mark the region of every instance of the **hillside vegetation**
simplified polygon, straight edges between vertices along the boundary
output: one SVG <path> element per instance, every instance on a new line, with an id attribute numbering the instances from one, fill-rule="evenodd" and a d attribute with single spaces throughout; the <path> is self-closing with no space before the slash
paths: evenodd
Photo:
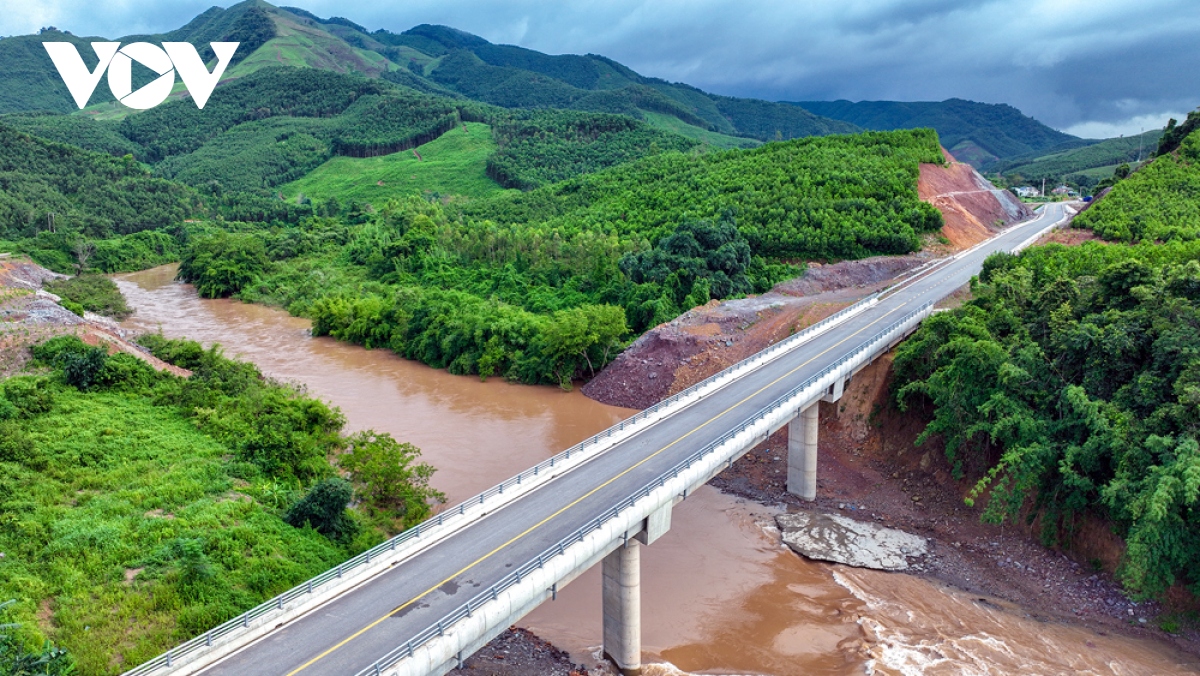
<path id="1" fill-rule="evenodd" d="M 989 258 L 973 290 L 975 297 L 959 309 L 934 315 L 896 351 L 895 395 L 904 406 L 926 401 L 933 405 L 933 419 L 919 440 L 939 436 L 957 472 L 979 480 L 973 495 L 986 503 L 985 521 L 1018 520 L 1029 505 L 1028 520 L 1040 516 L 1043 538 L 1049 543 L 1068 543 L 1080 516 L 1089 512 L 1113 521 L 1128 545 L 1118 575 L 1132 594 L 1156 597 L 1177 581 L 1200 592 L 1200 529 L 1197 478 L 1200 467 L 1198 372 L 1194 356 L 1200 344 L 1200 242 L 1128 245 L 1088 243 L 1078 247 L 1033 247 L 1017 257 L 999 254 Z"/>
<path id="2" fill-rule="evenodd" d="M 16 601 L 1 611 L 0 643 L 6 661 L 42 653 L 45 638 L 67 651 L 66 657 L 53 652 L 54 674 L 68 674 L 70 662 L 85 674 L 118 674 L 381 541 L 383 535 L 423 519 L 439 496 L 426 485 L 431 469 L 402 454 L 416 450 L 383 436 L 341 435 L 342 414 L 289 387 L 269 382 L 250 364 L 231 361 L 194 343 L 147 336 L 144 342 L 155 354 L 195 372 L 189 379 L 158 372 L 126 353 L 113 355 L 68 336 L 53 339 L 33 350 L 48 374 L 19 376 L 0 382 L 0 547 L 6 557 L 0 569 L 0 597 Z M 327 457 L 339 448 L 398 464 L 382 499 L 372 478 L 351 470 L 353 485 L 336 478 Z M 341 499 L 298 519 L 310 495 L 345 485 Z M 354 510 L 346 510 L 353 491 L 362 500 Z M 401 507 L 387 502 L 399 495 L 410 496 Z"/>
<path id="3" fill-rule="evenodd" d="M 1078 216 L 1074 222 L 1075 227 L 1089 228 L 1105 239 L 1121 241 L 1152 241 L 1193 240 L 1200 236 L 1200 129 L 1185 137 L 1175 151 L 1158 157 L 1116 184 L 1109 193 Z"/>
<path id="4" fill-rule="evenodd" d="M 1098 179 L 1112 175 L 1113 168 L 1124 163 L 1136 164 L 1139 158 L 1148 159 L 1154 154 L 1163 131 L 1155 130 L 1141 135 L 1104 140 L 1087 146 L 1056 151 L 1048 154 L 1026 155 L 990 165 L 989 170 L 1003 175 L 1011 181 L 1039 182 L 1043 179 L 1053 182 L 1064 180 L 1089 187 L 1097 183 Z M 1097 174 L 1102 169 L 1107 169 L 1107 176 Z"/>
<path id="5" fill-rule="evenodd" d="M 497 150 L 491 127 L 485 124 L 471 122 L 446 133 L 437 139 L 416 147 L 415 152 L 404 152 L 368 158 L 334 157 L 300 179 L 282 186 L 279 190 L 289 198 L 325 201 L 335 199 L 345 203 L 360 202 L 382 206 L 397 195 L 421 194 L 430 198 L 453 197 L 482 198 L 504 190 L 488 176 L 489 161 Z"/>
<path id="6" fill-rule="evenodd" d="M 763 291 L 800 270 L 786 261 L 796 258 L 838 258 L 911 251 L 920 246 L 920 234 L 941 227 L 940 213 L 916 199 L 917 164 L 941 160 L 935 134 L 925 131 L 804 139 L 755 149 L 695 155 L 667 152 L 529 192 L 487 198 L 447 207 L 416 198 L 388 203 L 374 216 L 315 219 L 299 228 L 193 236 L 180 272 L 208 296 L 236 294 L 245 300 L 278 304 L 313 319 L 314 331 L 373 347 L 387 347 L 407 357 L 456 372 L 568 385 L 574 378 L 591 375 L 614 357 L 626 340 L 707 300 Z"/>
<path id="7" fill-rule="evenodd" d="M 181 221 L 197 208 L 196 195 L 182 186 L 153 176 L 130 157 L 118 158 L 82 150 L 73 146 L 45 141 L 0 124 L 0 238 L 32 237 L 40 232 L 73 231 L 95 238 L 134 233 Z"/>

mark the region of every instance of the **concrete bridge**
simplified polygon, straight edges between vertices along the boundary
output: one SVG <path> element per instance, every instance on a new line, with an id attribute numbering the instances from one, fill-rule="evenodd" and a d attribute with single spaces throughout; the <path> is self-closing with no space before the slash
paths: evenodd
<path id="1" fill-rule="evenodd" d="M 873 296 L 471 499 L 449 509 L 425 523 L 132 670 L 126 675 L 199 674 L 227 676 L 443 675 L 593 565 L 603 566 L 603 652 L 627 675 L 641 669 L 639 552 L 670 529 L 672 507 L 775 431 L 789 425 L 788 490 L 810 500 L 817 491 L 818 402 L 838 400 L 852 376 L 912 332 L 942 298 L 968 282 L 991 252 L 1020 249 L 1067 218 L 1064 205 L 1051 203 L 1037 216 L 966 252 L 927 265 L 882 294 Z"/>

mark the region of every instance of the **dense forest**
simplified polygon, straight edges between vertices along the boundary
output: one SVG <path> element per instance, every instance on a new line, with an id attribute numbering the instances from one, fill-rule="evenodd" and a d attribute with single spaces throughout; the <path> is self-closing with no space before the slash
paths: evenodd
<path id="1" fill-rule="evenodd" d="M 658 152 L 690 150 L 700 144 L 681 136 L 657 130 L 629 117 L 565 112 L 512 115 L 511 119 L 500 121 L 492 128 L 499 149 L 488 161 L 487 174 L 503 187 L 526 190 L 611 167 Z"/>
<path id="2" fill-rule="evenodd" d="M 375 433 L 342 434 L 342 414 L 294 389 L 265 379 L 253 365 L 224 358 L 218 349 L 148 334 L 142 341 L 155 355 L 192 371 L 188 379 L 156 371 L 135 357 L 88 346 L 74 336 L 56 337 L 34 348 L 39 373 L 0 381 L 0 549 L 7 555 L 0 571 L 0 597 L 16 600 L 0 609 L 0 653 L 8 664 L 29 663 L 29 674 L 98 674 L 116 674 L 250 608 L 426 517 L 441 496 L 427 486 L 432 469 L 419 462 L 415 448 Z M 327 458 L 341 449 L 336 470 Z"/>
<path id="3" fill-rule="evenodd" d="M 19 114 L 0 117 L 0 122 L 37 136 L 151 164 L 154 174 L 218 193 L 228 191 L 273 195 L 269 190 L 305 176 L 335 156 L 362 158 L 392 154 L 428 143 L 467 120 L 490 123 L 499 149 L 488 161 L 487 174 L 502 186 L 528 189 L 663 151 L 691 149 L 699 143 L 671 132 L 654 129 L 635 118 L 599 113 L 509 110 L 420 92 L 380 80 L 309 69 L 270 66 L 222 87 L 221 92 L 202 112 L 187 100 L 176 100 L 118 122 L 97 121 L 81 117 L 49 114 Z"/>
<path id="4" fill-rule="evenodd" d="M 1091 512 L 1113 521 L 1128 545 L 1118 576 L 1134 595 L 1155 596 L 1177 581 L 1200 591 L 1199 486 L 1200 464 L 1197 352 L 1200 342 L 1200 242 L 1128 245 L 1089 243 L 1076 247 L 1053 245 L 1031 248 L 1017 257 L 999 253 L 989 258 L 973 290 L 974 298 L 958 309 L 934 315 L 895 352 L 895 395 L 903 407 L 930 402 L 934 416 L 920 439 L 939 436 L 957 473 L 978 479 L 974 497 L 986 502 L 985 519 L 997 521 L 1039 517 L 1046 542 L 1068 542 L 1080 516 Z"/>
<path id="5" fill-rule="evenodd" d="M 73 146 L 45 141 L 0 124 L 0 237 L 9 239 L 34 236 L 41 232 L 74 231 L 92 238 L 102 238 L 138 232 L 180 222 L 199 208 L 195 193 L 177 184 L 154 177 L 130 156 L 118 158 L 82 150 Z"/>
<path id="6" fill-rule="evenodd" d="M 919 235 L 941 227 L 940 213 L 916 198 L 916 182 L 919 162 L 942 163 L 936 135 L 928 129 L 805 139 L 767 145 L 757 149 L 695 155 L 667 153 L 516 196 L 504 196 L 464 206 L 466 217 L 504 223 L 541 223 L 565 236 L 584 229 L 613 230 L 622 235 L 659 239 L 678 221 L 678 215 L 696 219 L 734 218 L 757 255 L 778 258 L 857 258 L 876 253 L 906 253 L 920 247 Z"/>

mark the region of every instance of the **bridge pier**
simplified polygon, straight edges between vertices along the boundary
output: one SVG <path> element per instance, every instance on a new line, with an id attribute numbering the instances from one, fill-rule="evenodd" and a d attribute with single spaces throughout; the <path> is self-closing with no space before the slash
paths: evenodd
<path id="1" fill-rule="evenodd" d="M 788 423 L 788 462 L 787 491 L 809 501 L 815 500 L 816 494 L 818 445 L 819 413 L 819 400 L 810 404 Z"/>
<path id="2" fill-rule="evenodd" d="M 640 550 L 637 540 L 631 538 L 603 559 L 602 568 L 603 629 L 603 651 L 605 656 L 617 666 L 623 676 L 637 676 L 641 675 L 640 578 Z"/>

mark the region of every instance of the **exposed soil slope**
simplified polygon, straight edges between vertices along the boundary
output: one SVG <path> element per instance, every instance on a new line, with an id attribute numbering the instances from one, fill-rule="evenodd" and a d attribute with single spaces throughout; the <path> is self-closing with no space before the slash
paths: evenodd
<path id="1" fill-rule="evenodd" d="M 639 338 L 602 372 L 582 388 L 583 394 L 605 403 L 632 408 L 644 408 L 707 377 L 824 318 L 864 296 L 889 284 L 892 279 L 932 259 L 928 253 L 896 257 L 877 257 L 828 265 L 812 264 L 804 276 L 779 284 L 768 294 L 725 302 L 714 301 L 685 313 L 674 320 L 659 326 Z"/>
<path id="2" fill-rule="evenodd" d="M 956 249 L 964 249 L 986 239 L 1004 226 L 1031 216 L 1032 212 L 1009 191 L 998 189 L 968 164 L 956 162 L 950 154 L 944 151 L 950 163 L 946 166 L 921 165 L 917 191 L 921 199 L 934 205 L 943 215 L 945 222 L 942 233 Z"/>
<path id="3" fill-rule="evenodd" d="M 29 347 L 57 335 L 75 334 L 89 345 L 105 345 L 110 353 L 125 352 L 145 361 L 158 370 L 167 370 L 186 377 L 190 372 L 168 364 L 154 357 L 141 347 L 130 341 L 131 337 L 112 320 L 89 312 L 81 317 L 62 307 L 57 296 L 41 289 L 45 281 L 64 277 L 23 258 L 0 254 L 0 379 L 21 370 L 31 357 Z"/>

